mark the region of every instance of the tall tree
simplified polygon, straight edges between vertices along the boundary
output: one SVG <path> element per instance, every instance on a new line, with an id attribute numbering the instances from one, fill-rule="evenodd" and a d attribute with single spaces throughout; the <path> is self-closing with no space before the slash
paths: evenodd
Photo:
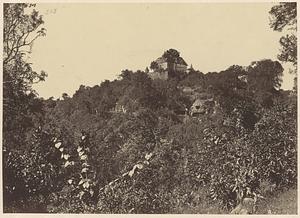
<path id="1" fill-rule="evenodd" d="M 27 54 L 30 53 L 34 42 L 39 37 L 45 35 L 45 29 L 40 27 L 44 22 L 42 18 L 36 10 L 34 10 L 35 5 L 31 4 L 17 3 L 6 3 L 4 6 L 3 51 L 3 97 L 4 123 L 3 121 L 4 145 L 6 146 L 8 142 L 12 144 L 22 140 L 22 136 L 23 130 L 30 126 L 31 119 L 29 114 L 36 112 L 40 109 L 38 108 L 36 94 L 32 88 L 32 84 L 36 83 L 45 79 L 46 73 L 44 72 L 38 73 L 33 70 L 30 63 L 25 60 Z"/>
<path id="2" fill-rule="evenodd" d="M 284 30 L 288 33 L 286 35 L 281 37 L 279 41 L 281 47 L 280 52 L 278 55 L 278 59 L 283 62 L 287 62 L 292 63 L 293 67 L 294 68 L 289 71 L 295 74 L 297 73 L 297 38 L 296 34 L 297 30 L 297 2 L 283 2 L 278 5 L 273 6 L 270 11 L 271 19 L 270 25 L 273 30 L 280 32 Z M 295 80 L 294 89 L 296 86 L 296 77 Z"/>
<path id="3" fill-rule="evenodd" d="M 45 148 L 45 146 L 39 146 L 32 133 L 35 127 L 39 126 L 43 116 L 43 104 L 40 98 L 39 100 L 36 94 L 32 87 L 34 83 L 44 80 L 46 76 L 45 72 L 38 73 L 33 70 L 30 63 L 27 62 L 27 56 L 31 51 L 34 41 L 39 37 L 45 35 L 45 29 L 41 27 L 43 20 L 39 13 L 34 9 L 35 5 L 31 4 L 17 3 L 7 3 L 3 5 L 3 15 L 4 19 L 3 26 L 3 189 L 4 207 L 6 208 L 13 204 L 23 200 L 32 197 L 32 190 L 38 190 L 38 185 L 33 182 L 35 181 L 42 185 L 45 180 L 39 179 L 37 173 L 41 163 L 36 159 L 40 159 L 41 155 L 38 148 Z M 41 160 L 45 161 L 45 151 Z M 26 181 L 34 187 L 26 186 Z M 32 202 L 24 206 L 36 205 Z M 44 187 L 50 187 L 47 183 Z M 46 144 L 43 141 L 42 145 Z M 27 173 L 24 173 L 27 168 Z M 19 209 L 23 208 L 24 204 Z"/>
<path id="4" fill-rule="evenodd" d="M 278 61 L 274 61 L 267 59 L 264 60 L 252 62 L 248 69 L 248 89 L 256 96 L 256 100 L 264 106 L 271 106 L 273 103 L 272 99 L 274 94 L 281 86 L 283 71 L 283 67 Z"/>
<path id="5" fill-rule="evenodd" d="M 174 49 L 170 49 L 166 51 L 165 51 L 162 57 L 166 58 L 168 62 L 174 62 L 178 58 L 180 57 L 180 53 L 176 50 Z"/>
<path id="6" fill-rule="evenodd" d="M 248 68 L 248 78 L 250 89 L 254 90 L 271 91 L 275 89 L 279 89 L 281 85 L 282 79 L 283 68 L 279 62 L 278 61 L 274 61 L 267 59 L 264 60 L 252 62 L 250 66 Z"/>

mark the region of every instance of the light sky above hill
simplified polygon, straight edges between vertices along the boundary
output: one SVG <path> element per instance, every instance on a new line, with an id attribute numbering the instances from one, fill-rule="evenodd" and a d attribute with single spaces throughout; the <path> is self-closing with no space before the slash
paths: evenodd
<path id="1" fill-rule="evenodd" d="M 279 39 L 283 34 L 272 30 L 269 26 L 269 11 L 273 5 L 272 3 L 163 3 L 156 4 L 152 3 L 100 3 L 72 4 L 62 3 L 56 4 L 44 3 L 37 5 L 37 9 L 43 16 L 47 32 L 46 36 L 38 39 L 35 43 L 29 60 L 36 71 L 45 70 L 48 74 L 47 80 L 34 86 L 41 97 L 47 98 L 53 96 L 57 98 L 66 93 L 72 96 L 80 85 L 92 86 L 98 85 L 106 79 L 116 79 L 122 69 L 139 70 L 144 70 L 152 61 L 161 56 L 164 51 L 170 48 L 177 49 L 188 64 L 192 64 L 194 68 L 204 73 L 224 70 L 233 64 L 247 66 L 253 61 L 264 59 L 277 60 L 277 55 L 279 51 Z M 288 68 L 284 66 L 285 70 L 282 89 L 291 89 L 293 84 L 293 76 L 288 73 Z"/>

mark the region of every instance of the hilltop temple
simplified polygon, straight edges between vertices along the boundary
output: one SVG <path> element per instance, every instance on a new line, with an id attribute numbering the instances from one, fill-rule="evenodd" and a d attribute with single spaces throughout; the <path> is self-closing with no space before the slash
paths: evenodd
<path id="1" fill-rule="evenodd" d="M 177 50 L 173 49 L 168 49 L 170 50 L 165 51 L 163 55 L 152 62 L 150 66 L 150 70 L 147 74 L 153 79 L 160 79 L 165 80 L 177 74 L 183 73 L 187 72 L 187 66 L 188 66 L 184 59 L 181 56 L 180 58 L 180 54 Z"/>

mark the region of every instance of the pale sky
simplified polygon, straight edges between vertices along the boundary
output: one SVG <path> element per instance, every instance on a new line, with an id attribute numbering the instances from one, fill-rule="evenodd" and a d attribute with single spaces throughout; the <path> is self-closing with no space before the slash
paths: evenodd
<path id="1" fill-rule="evenodd" d="M 234 64 L 247 66 L 253 61 L 268 59 L 277 60 L 277 55 L 279 51 L 279 39 L 283 33 L 273 31 L 269 26 L 269 11 L 273 3 L 161 3 L 156 4 L 152 3 L 122 3 L 50 4 L 43 4 L 37 5 L 37 10 L 44 15 L 45 26 L 48 35 L 37 40 L 34 45 L 30 59 L 36 71 L 45 70 L 48 74 L 47 80 L 34 86 L 41 97 L 47 98 L 52 96 L 56 98 L 67 92 L 71 97 L 81 85 L 91 86 L 98 85 L 106 79 L 115 79 L 123 69 L 138 70 L 144 70 L 152 61 L 161 56 L 164 51 L 170 48 L 177 49 L 188 64 L 193 64 L 194 68 L 204 73 L 224 70 Z M 282 88 L 287 89 L 292 88 L 294 77 L 285 72 L 284 81 Z"/>

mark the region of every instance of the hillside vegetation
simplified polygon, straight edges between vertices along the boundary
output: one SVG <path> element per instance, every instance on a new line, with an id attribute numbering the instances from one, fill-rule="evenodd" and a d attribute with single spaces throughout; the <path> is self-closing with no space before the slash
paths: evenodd
<path id="1" fill-rule="evenodd" d="M 195 212 L 211 213 L 228 212 L 245 198 L 262 198 L 266 194 L 295 186 L 297 177 L 296 168 L 296 95 L 288 91 L 277 90 L 282 70 L 280 63 L 267 60 L 252 63 L 248 68 L 233 66 L 222 72 L 203 74 L 197 71 L 186 74 L 180 79 L 174 77 L 167 80 L 151 80 L 143 71 L 133 72 L 126 70 L 121 73 L 119 80 L 105 81 L 98 86 L 90 87 L 81 86 L 72 98 L 64 94 L 62 99 L 38 100 L 43 112 L 32 116 L 33 124 L 39 124 L 29 128 L 22 144 L 5 152 L 5 196 L 10 201 L 4 202 L 22 211 L 75 212 L 119 213 L 179 213 L 186 208 L 206 208 Z M 202 104 L 203 112 L 192 116 L 184 110 L 191 107 L 195 98 L 203 98 L 208 95 L 214 100 L 214 104 Z M 183 92 L 188 88 L 194 92 Z"/>
<path id="2" fill-rule="evenodd" d="M 261 213 L 296 213 L 297 157 L 297 93 L 293 91 L 284 91 L 280 89 L 283 69 L 279 62 L 267 59 L 252 62 L 248 67 L 234 65 L 223 71 L 204 74 L 200 71 L 190 68 L 186 72 L 186 64 L 175 49 L 168 50 L 163 61 L 175 60 L 172 69 L 163 80 L 150 78 L 149 70 L 133 72 L 129 70 L 120 71 L 119 78 L 112 81 L 107 80 L 93 87 L 81 86 L 72 97 L 64 93 L 60 99 L 48 99 L 38 98 L 31 85 L 45 79 L 46 72 L 37 73 L 33 70 L 25 57 L 30 52 L 35 39 L 45 34 L 42 17 L 33 9 L 31 15 L 24 12 L 35 7 L 31 4 L 4 4 L 3 100 L 3 212 L 91 213 L 234 213 L 238 214 Z M 283 17 L 287 9 L 295 13 L 295 3 L 286 3 L 272 8 L 271 13 L 280 18 L 271 25 L 277 31 L 290 23 L 294 24 L 295 16 Z M 295 52 L 289 53 L 295 44 L 287 43 L 288 37 L 282 37 L 281 44 L 283 48 L 280 61 L 291 61 L 297 66 Z M 150 65 L 155 68 L 161 67 L 158 63 Z"/>

